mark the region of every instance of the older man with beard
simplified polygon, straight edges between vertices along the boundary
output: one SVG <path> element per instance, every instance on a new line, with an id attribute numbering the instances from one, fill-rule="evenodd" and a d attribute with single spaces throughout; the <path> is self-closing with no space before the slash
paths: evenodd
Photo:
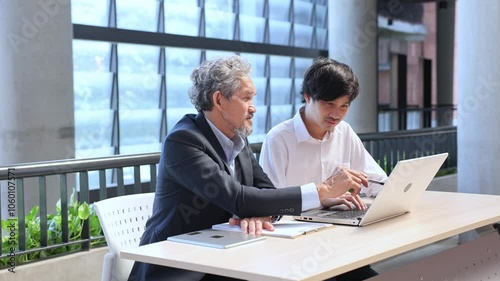
<path id="1" fill-rule="evenodd" d="M 231 221 L 241 226 L 245 232 L 259 235 L 262 229 L 273 230 L 272 221 L 276 215 L 298 215 L 305 210 L 321 207 L 321 203 L 344 194 L 347 190 L 352 189 L 354 194 L 358 193 L 361 185 L 368 186 L 366 175 L 343 167 L 335 175 L 318 184 L 311 183 L 277 190 L 258 164 L 248 144 L 247 137 L 252 132 L 252 118 L 256 111 L 254 100 L 256 91 L 250 76 L 251 66 L 237 55 L 212 61 L 206 61 L 193 71 L 191 78 L 193 82 L 189 95 L 199 114 L 187 114 L 178 122 L 165 139 L 159 165 L 158 177 L 152 216 L 147 223 L 145 232 L 141 240 L 141 245 L 165 240 L 170 236 L 209 228 L 213 225 L 225 222 L 235 216 L 239 218 Z M 143 263 L 135 262 L 129 280 L 233 280 L 224 277 Z"/>

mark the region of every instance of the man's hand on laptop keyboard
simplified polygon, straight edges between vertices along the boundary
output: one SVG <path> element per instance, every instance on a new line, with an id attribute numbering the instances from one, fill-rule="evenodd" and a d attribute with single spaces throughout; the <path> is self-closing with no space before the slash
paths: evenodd
<path id="1" fill-rule="evenodd" d="M 331 203 L 332 199 L 334 200 L 338 197 L 345 195 L 348 190 L 352 189 L 351 196 L 355 197 L 359 193 L 361 189 L 361 185 L 368 186 L 368 181 L 367 176 L 363 173 L 353 170 L 342 167 L 337 167 L 331 176 L 326 180 L 322 183 L 317 185 L 317 188 L 320 201 L 323 207 L 328 207 Z"/>
<path id="2" fill-rule="evenodd" d="M 346 192 L 345 194 L 340 196 L 336 198 L 328 198 L 321 201 L 322 206 L 325 208 L 342 205 L 346 206 L 349 209 L 353 209 L 366 210 L 367 206 L 363 199 L 359 196 L 359 194 L 353 196 L 350 192 Z"/>

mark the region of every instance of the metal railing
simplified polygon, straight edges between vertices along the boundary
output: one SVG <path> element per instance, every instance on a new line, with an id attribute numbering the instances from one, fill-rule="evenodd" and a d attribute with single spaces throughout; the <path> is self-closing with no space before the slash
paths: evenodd
<path id="1" fill-rule="evenodd" d="M 362 141 L 367 150 L 384 170 L 389 174 L 398 161 L 400 160 L 441 153 L 448 152 L 449 156 L 441 169 L 449 169 L 456 168 L 457 164 L 457 129 L 454 125 L 448 127 L 430 128 L 413 130 L 397 131 L 376 133 L 360 134 L 358 135 Z M 261 143 L 253 143 L 251 146 L 258 159 L 261 148 Z"/>
<path id="2" fill-rule="evenodd" d="M 380 133 L 362 134 L 358 134 L 363 142 L 365 147 L 383 169 L 389 174 L 399 160 L 413 158 L 447 152 L 450 154 L 441 168 L 442 169 L 452 169 L 457 167 L 457 129 L 455 126 L 431 128 L 403 131 L 397 131 Z"/>
<path id="3" fill-rule="evenodd" d="M 160 153 L 143 154 L 86 159 L 68 160 L 21 164 L 7 167 L 0 167 L 0 184 L 7 184 L 9 192 L 0 194 L 0 202 L 11 194 L 15 195 L 18 224 L 18 232 L 15 253 L 20 255 L 36 251 L 41 251 L 57 247 L 62 247 L 77 244 L 81 245 L 81 250 L 89 250 L 91 246 L 91 241 L 101 237 L 91 237 L 89 219 L 85 220 L 82 227 L 81 238 L 75 241 L 70 241 L 69 233 L 68 210 L 70 203 L 68 199 L 68 175 L 76 174 L 79 182 L 78 201 L 90 203 L 108 198 L 112 188 L 117 196 L 134 193 L 150 192 L 155 190 L 157 166 L 160 158 Z M 446 169 L 455 168 L 457 163 L 457 127 L 427 129 L 367 134 L 359 135 L 365 146 L 379 164 L 389 173 L 399 160 L 444 152 L 448 152 L 449 156 L 442 168 Z M 24 181 L 31 178 L 38 179 L 38 183 L 40 215 L 39 223 L 40 235 L 40 247 L 33 249 L 26 249 L 26 212 L 25 199 L 31 190 L 25 190 Z M 47 208 L 47 191 L 46 180 L 47 176 L 59 176 L 59 187 L 62 236 L 59 243 L 50 245 L 48 239 L 49 230 Z M 89 173 L 93 171 L 98 171 L 99 185 L 92 191 L 89 187 Z M 124 183 L 123 168 L 133 167 L 133 184 Z M 149 166 L 150 174 L 150 182 L 141 183 L 141 166 Z M 116 183 L 111 186 L 106 182 L 106 172 L 109 168 L 113 170 L 116 175 Z M 261 143 L 250 144 L 257 157 L 259 156 Z M 0 210 L 5 214 L 11 206 L 0 206 Z M 0 252 L 0 258 L 7 258 L 11 253 L 5 252 Z M 11 186 L 15 187 L 11 193 Z"/>
<path id="4" fill-rule="evenodd" d="M 110 187 L 106 181 L 106 169 L 113 169 L 117 176 L 117 183 L 113 186 L 118 196 L 125 195 L 125 184 L 123 178 L 123 168 L 128 167 L 133 167 L 134 173 L 133 193 L 140 193 L 144 191 L 140 178 L 140 166 L 150 166 L 150 174 L 149 191 L 154 191 L 156 183 L 156 167 L 160 157 L 159 153 L 144 154 L 84 159 L 63 160 L 44 162 L 22 164 L 5 167 L 0 167 L 0 184 L 6 183 L 7 193 L 0 194 L 0 198 L 6 196 L 7 207 L 2 205 L 3 200 L 0 200 L 0 209 L 5 216 L 1 217 L 16 217 L 16 225 L 12 225 L 16 233 L 3 233 L 2 237 L 17 237 L 16 241 L 12 243 L 16 247 L 15 252 L 3 250 L 0 246 L 0 259 L 46 251 L 60 247 L 67 247 L 80 244 L 82 250 L 90 250 L 91 241 L 102 238 L 102 236 L 90 237 L 90 219 L 83 220 L 80 239 L 70 242 L 69 231 L 70 222 L 68 221 L 71 204 L 68 199 L 68 175 L 77 174 L 79 181 L 78 202 L 91 202 L 88 177 L 88 173 L 92 171 L 99 171 L 99 186 L 97 190 L 99 200 L 106 199 Z M 25 206 L 26 196 L 30 191 L 25 188 L 24 181 L 32 178 L 38 179 L 40 247 L 30 249 L 26 247 L 26 242 L 29 235 L 27 231 L 26 210 L 30 210 L 33 206 Z M 52 216 L 47 213 L 47 188 L 46 181 L 47 177 L 55 175 L 59 177 L 60 211 L 61 217 L 61 243 L 49 244 L 49 233 L 52 229 L 48 222 L 48 218 Z M 12 221 L 6 218 L 6 222 Z"/>

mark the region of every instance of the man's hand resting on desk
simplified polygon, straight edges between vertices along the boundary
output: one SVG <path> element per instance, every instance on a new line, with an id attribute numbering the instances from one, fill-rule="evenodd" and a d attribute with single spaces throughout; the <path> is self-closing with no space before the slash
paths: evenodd
<path id="1" fill-rule="evenodd" d="M 244 219 L 236 218 L 230 218 L 229 223 L 231 226 L 235 225 L 239 225 L 244 233 L 259 235 L 261 235 L 263 229 L 271 231 L 274 231 L 274 227 L 272 224 L 272 217 L 254 217 L 250 218 L 246 218 Z"/>
<path id="2" fill-rule="evenodd" d="M 318 194 L 322 207 L 329 207 L 340 203 L 342 199 L 349 200 L 345 196 L 348 191 L 353 198 L 349 198 L 355 201 L 354 204 L 358 207 L 355 202 L 359 203 L 361 200 L 358 195 L 361 189 L 361 184 L 368 188 L 368 177 L 363 173 L 342 167 L 338 167 L 329 178 L 322 183 L 317 185 Z M 341 200 L 337 198 L 344 196 Z"/>

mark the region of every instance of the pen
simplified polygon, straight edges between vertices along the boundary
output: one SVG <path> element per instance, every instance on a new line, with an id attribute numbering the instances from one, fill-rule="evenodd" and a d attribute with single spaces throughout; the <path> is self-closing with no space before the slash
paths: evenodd
<path id="1" fill-rule="evenodd" d="M 377 180 L 368 179 L 368 182 L 376 183 L 377 184 L 384 185 L 384 182 L 376 181 Z"/>
<path id="2" fill-rule="evenodd" d="M 377 184 L 384 185 L 384 182 L 378 181 L 372 179 L 368 179 L 368 182 L 376 183 Z M 354 192 L 354 189 L 352 188 L 347 191 L 351 193 Z"/>

